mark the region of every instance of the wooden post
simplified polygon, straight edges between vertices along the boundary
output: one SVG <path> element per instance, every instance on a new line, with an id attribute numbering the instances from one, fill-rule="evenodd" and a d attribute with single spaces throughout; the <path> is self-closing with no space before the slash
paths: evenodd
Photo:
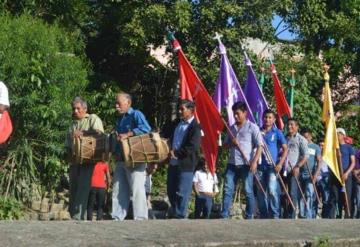
<path id="1" fill-rule="evenodd" d="M 291 88 L 290 91 L 290 102 L 291 116 L 295 115 L 294 114 L 294 88 L 296 83 L 295 79 L 295 75 L 296 71 L 293 67 L 290 71 L 291 75 L 291 79 L 289 80 Z"/>

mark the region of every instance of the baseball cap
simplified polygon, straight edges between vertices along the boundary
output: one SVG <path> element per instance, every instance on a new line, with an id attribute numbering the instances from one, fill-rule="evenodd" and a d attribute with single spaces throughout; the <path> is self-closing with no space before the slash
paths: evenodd
<path id="1" fill-rule="evenodd" d="M 344 128 L 338 128 L 336 129 L 337 133 L 340 133 L 344 135 L 345 137 L 346 135 L 346 133 Z"/>

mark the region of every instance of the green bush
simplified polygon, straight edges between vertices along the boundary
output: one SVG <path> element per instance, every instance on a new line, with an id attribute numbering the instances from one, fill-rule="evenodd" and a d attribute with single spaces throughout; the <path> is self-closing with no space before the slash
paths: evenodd
<path id="1" fill-rule="evenodd" d="M 70 102 L 73 97 L 83 92 L 87 85 L 88 64 L 85 59 L 83 42 L 76 33 L 68 33 L 56 25 L 47 25 L 42 21 L 26 15 L 14 17 L 3 14 L 0 18 L 0 79 L 4 81 L 9 88 L 11 106 L 10 113 L 13 121 L 14 131 L 12 137 L 3 150 L 4 154 L 1 162 L 5 168 L 6 172 L 0 176 L 0 194 L 7 193 L 22 201 L 30 201 L 34 183 L 47 191 L 51 191 L 55 188 L 66 168 L 62 163 L 63 149 L 65 134 L 71 119 L 71 114 Z M 17 174 L 15 178 L 8 177 Z"/>
<path id="2" fill-rule="evenodd" d="M 23 215 L 23 206 L 20 202 L 13 198 L 10 198 L 0 197 L 0 220 L 15 220 L 20 219 Z"/>

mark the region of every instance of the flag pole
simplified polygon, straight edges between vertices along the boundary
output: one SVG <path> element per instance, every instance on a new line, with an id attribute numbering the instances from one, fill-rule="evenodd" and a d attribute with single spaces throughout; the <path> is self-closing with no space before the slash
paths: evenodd
<path id="1" fill-rule="evenodd" d="M 259 85 L 261 89 L 263 89 L 265 82 L 265 69 L 262 65 L 260 68 L 261 73 L 260 78 L 260 85 Z"/>
<path id="2" fill-rule="evenodd" d="M 291 114 L 293 117 L 294 113 L 294 88 L 296 83 L 295 76 L 296 71 L 293 67 L 290 71 L 291 75 L 291 77 L 289 81 L 290 83 L 291 88 L 290 89 L 290 104 Z"/>
<path id="3" fill-rule="evenodd" d="M 336 148 L 336 155 L 338 162 L 339 170 L 342 182 L 341 180 L 341 182 L 343 186 L 343 191 L 345 200 L 346 208 L 346 213 L 348 217 L 350 217 L 350 213 L 349 202 L 347 195 L 347 192 L 344 178 L 343 177 L 343 170 L 342 165 L 341 154 L 339 148 Z M 329 67 L 330 69 L 329 65 L 326 64 L 323 66 L 324 70 L 324 78 L 325 84 L 327 83 L 329 84 L 330 77 L 328 73 Z"/>
<path id="4" fill-rule="evenodd" d="M 304 202 L 305 208 L 309 208 L 308 207 L 305 196 L 301 187 L 300 182 L 298 178 L 298 177 L 293 175 L 293 176 L 295 179 L 297 184 L 302 198 Z M 290 161 L 288 159 L 288 163 L 291 169 L 291 172 L 293 172 L 293 167 Z"/>

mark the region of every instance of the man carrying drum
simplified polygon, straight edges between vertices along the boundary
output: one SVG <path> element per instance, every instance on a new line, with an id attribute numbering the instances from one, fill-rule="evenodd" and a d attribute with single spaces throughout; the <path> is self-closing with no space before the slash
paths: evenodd
<path id="1" fill-rule="evenodd" d="M 94 163 L 90 162 L 87 164 L 78 164 L 72 160 L 72 151 L 74 140 L 75 138 L 79 138 L 85 134 L 90 134 L 103 133 L 104 131 L 103 125 L 101 120 L 96 114 L 87 114 L 87 102 L 80 97 L 75 97 L 72 103 L 73 120 L 68 131 L 65 144 L 67 157 L 71 164 L 69 171 L 70 192 L 69 203 L 69 213 L 72 218 L 78 220 L 85 220 L 87 210 L 88 198 L 90 190 L 92 173 L 93 173 Z"/>
<path id="2" fill-rule="evenodd" d="M 130 201 L 132 197 L 133 215 L 134 220 L 143 220 L 148 219 L 148 210 L 145 189 L 145 175 L 146 163 L 136 163 L 135 165 L 131 166 L 125 163 L 121 148 L 119 142 L 129 137 L 149 133 L 151 128 L 142 112 L 131 107 L 132 100 L 130 95 L 125 93 L 119 93 L 116 97 L 116 109 L 120 115 L 116 122 L 115 128 L 117 133 L 116 155 L 116 168 L 114 173 L 113 182 L 112 207 L 112 218 L 115 220 L 124 220 L 127 214 Z"/>

